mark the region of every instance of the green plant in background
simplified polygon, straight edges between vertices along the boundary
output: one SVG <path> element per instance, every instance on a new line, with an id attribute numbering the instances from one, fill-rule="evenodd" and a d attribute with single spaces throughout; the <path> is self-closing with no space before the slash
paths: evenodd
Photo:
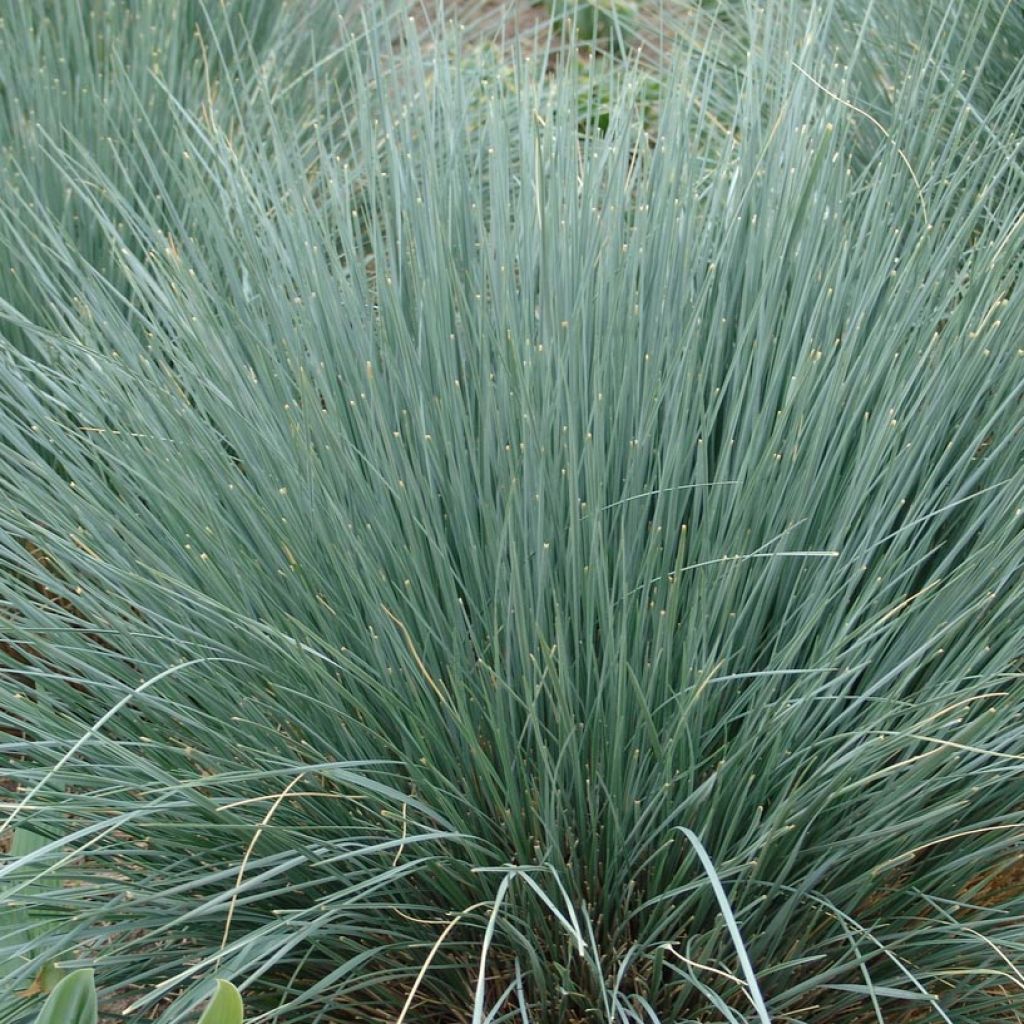
<path id="1" fill-rule="evenodd" d="M 94 972 L 89 969 L 79 969 L 66 976 L 50 994 L 34 1024 L 96 1024 L 98 1017 L 97 999 L 94 982 Z M 216 991 L 200 1016 L 198 1024 L 243 1024 L 243 1007 L 241 997 L 237 989 L 228 982 L 218 981 Z"/>
<path id="2" fill-rule="evenodd" d="M 33 344 L 0 344 L 0 505 L 2 748 L 18 791 L 5 795 L 0 822 L 39 837 L 0 867 L 12 967 L 1 981 L 0 1022 L 24 1019 L 22 993 L 57 956 L 96 964 L 108 993 L 133 993 L 131 1012 L 179 1022 L 213 975 L 245 985 L 247 1012 L 263 1022 L 609 1022 L 1005 1020 L 1021 1007 L 1015 964 L 1024 949 L 1020 790 L 1024 484 L 1021 117 L 1024 73 L 1004 37 L 1024 38 L 1009 6 L 950 3 L 942 26 L 913 4 L 887 43 L 888 9 L 832 3 L 809 34 L 804 9 L 730 5 L 743 44 L 684 49 L 659 84 L 655 123 L 642 100 L 646 70 L 609 62 L 606 116 L 581 128 L 579 97 L 592 89 L 577 61 L 515 63 L 493 75 L 494 50 L 458 61 L 458 40 L 394 49 L 387 33 L 339 43 L 345 77 L 315 76 L 302 117 L 257 94 L 243 116 L 171 105 L 161 143 L 188 161 L 156 162 L 144 188 L 174 196 L 175 232 L 102 157 L 67 143 L 47 150 L 55 177 L 100 233 L 87 246 L 58 208 L 17 191 L 0 194 L 0 221 L 60 286 L 43 313 L 24 295 L 0 307 Z M 129 121 L 116 128 L 119 150 L 145 155 L 153 134 Z"/>
<path id="3" fill-rule="evenodd" d="M 611 57 L 596 56 L 586 60 L 581 60 L 577 71 L 578 93 L 577 98 L 578 126 L 583 136 L 592 131 L 603 133 L 607 131 L 617 105 L 621 104 L 622 72 Z M 658 125 L 658 102 L 662 89 L 659 77 L 640 69 L 630 81 L 631 100 L 646 131 L 653 132 Z"/>
<path id="4" fill-rule="evenodd" d="M 635 26 L 640 7 L 638 0 L 542 0 L 551 15 L 555 30 L 566 30 L 573 34 L 580 44 L 614 53 L 625 53 L 635 39 Z"/>
<path id="5" fill-rule="evenodd" d="M 18 960 L 39 962 L 38 972 L 26 991 L 30 994 L 50 991 L 64 974 L 55 963 L 54 951 L 45 940 L 49 928 L 50 916 L 46 913 L 47 895 L 53 896 L 62 883 L 57 872 L 39 873 L 31 866 L 32 855 L 44 850 L 49 845 L 46 839 L 24 828 L 14 828 L 7 854 L 14 869 L 8 873 L 8 884 L 19 891 L 19 899 L 10 909 L 0 909 L 0 977 L 14 971 Z"/>

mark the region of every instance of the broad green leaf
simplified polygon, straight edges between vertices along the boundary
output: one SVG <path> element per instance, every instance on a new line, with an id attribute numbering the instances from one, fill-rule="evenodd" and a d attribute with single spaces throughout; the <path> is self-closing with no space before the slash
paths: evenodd
<path id="1" fill-rule="evenodd" d="M 35 1024 L 97 1024 L 97 1003 L 94 982 L 94 972 L 90 969 L 81 969 L 73 972 L 59 982 L 47 1000 Z"/>
<path id="2" fill-rule="evenodd" d="M 243 1018 L 243 1006 L 240 994 L 233 984 L 224 980 L 217 980 L 217 990 L 201 1016 L 199 1024 L 242 1024 Z"/>
<path id="3" fill-rule="evenodd" d="M 38 850 L 45 846 L 49 840 L 27 829 L 19 827 L 14 830 L 10 850 L 11 856 L 15 858 L 25 856 Z"/>
<path id="4" fill-rule="evenodd" d="M 9 973 L 19 961 L 36 955 L 35 941 L 43 938 L 50 929 L 46 919 L 25 907 L 32 903 L 24 899 L 14 906 L 0 906 L 0 978 Z M 49 840 L 28 829 L 19 827 L 13 830 L 9 854 L 12 861 L 28 858 L 48 844 Z M 44 993 L 51 990 L 62 974 L 51 959 L 44 964 L 29 987 L 28 994 Z M 39 876 L 24 885 L 23 894 L 40 893 L 56 889 L 60 884 L 59 876 L 53 872 Z M 30 864 L 23 868 L 16 866 L 14 872 L 18 874 L 35 870 Z M 6 953 L 5 947 L 12 947 L 10 953 Z"/>

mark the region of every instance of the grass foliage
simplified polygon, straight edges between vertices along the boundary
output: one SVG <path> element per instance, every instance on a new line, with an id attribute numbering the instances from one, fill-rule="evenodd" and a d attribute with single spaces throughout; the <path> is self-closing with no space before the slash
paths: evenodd
<path id="1" fill-rule="evenodd" d="M 0 194 L 0 246 L 17 255 L 1 275 L 0 532 L 3 773 L 15 782 L 0 819 L 36 838 L 0 868 L 8 967 L 0 1022 L 24 1020 L 30 1003 L 15 998 L 50 960 L 94 966 L 105 998 L 135 998 L 137 1019 L 181 1020 L 218 975 L 238 984 L 253 1021 L 523 1022 L 1007 1022 L 1023 1013 L 1024 893 L 1021 886 L 1024 545 L 1023 24 L 1015 6 L 990 0 L 943 4 L 720 5 L 663 65 L 652 125 L 650 67 L 618 57 L 589 116 L 594 74 L 573 61 L 494 57 L 451 28 L 395 48 L 393 24 L 362 22 L 330 43 L 308 27 L 317 5 L 240 4 L 218 69 L 179 34 L 158 77 L 122 60 L 76 63 L 90 25 L 42 20 L 41 0 L 8 17 L 1 91 L 13 188 Z M 93 90 L 86 101 L 30 72 L 29 40 Z M 232 8 L 138 4 L 154 22 Z M 114 32 L 120 3 L 89 4 Z M 663 24 L 688 23 L 688 7 L 668 4 Z"/>

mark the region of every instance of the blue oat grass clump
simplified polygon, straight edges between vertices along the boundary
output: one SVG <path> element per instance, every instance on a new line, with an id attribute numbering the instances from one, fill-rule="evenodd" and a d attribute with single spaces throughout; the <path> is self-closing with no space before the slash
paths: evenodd
<path id="1" fill-rule="evenodd" d="M 666 4 L 664 26 L 690 26 L 654 60 L 614 56 L 512 52 L 492 75 L 496 44 L 467 29 L 354 19 L 295 31 L 288 60 L 267 58 L 245 23 L 224 35 L 198 95 L 157 74 L 158 119 L 108 115 L 114 153 L 83 142 L 70 105 L 48 115 L 59 130 L 4 150 L 17 185 L 0 196 L 0 237 L 17 262 L 0 276 L 0 573 L 0 727 L 8 791 L 2 824 L 37 838 L 4 864 L 0 1023 L 30 1020 L 39 1005 L 23 994 L 48 964 L 93 967 L 106 1003 L 171 1023 L 209 997 L 213 977 L 236 984 L 252 1021 L 522 1024 L 1006 1021 L 1023 1008 L 1024 888 L 1021 884 L 1024 592 L 1023 24 L 1015 8 L 994 2 L 885 7 L 850 1 L 814 10 Z M 139 100 L 131 68 L 113 61 L 98 72 L 115 105 Z M 46 195 L 31 179 L 28 154 L 45 159 Z"/>

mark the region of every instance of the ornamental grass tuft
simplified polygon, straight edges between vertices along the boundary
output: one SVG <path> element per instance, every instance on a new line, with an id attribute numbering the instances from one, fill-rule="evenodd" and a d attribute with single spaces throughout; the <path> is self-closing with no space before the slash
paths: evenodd
<path id="1" fill-rule="evenodd" d="M 1002 1023 L 1024 1014 L 1024 624 L 1024 25 L 1015 5 L 988 0 L 883 5 L 837 1 L 823 6 L 724 4 L 654 62 L 627 52 L 590 65 L 562 49 L 520 54 L 440 22 L 422 35 L 368 18 L 295 63 L 253 60 L 263 27 L 231 35 L 209 104 L 162 77 L 150 85 L 161 119 L 110 114 L 111 151 L 82 140 L 67 100 L 41 143 L 5 149 L 18 186 L 0 193 L 0 245 L 22 254 L 0 274 L 0 746 L 7 780 L 0 825 L 30 838 L 0 866 L 0 1023 L 32 1019 L 40 1003 L 22 995 L 51 966 L 94 969 L 101 1001 L 141 1020 L 184 1021 L 221 977 L 238 985 L 253 1023 L 571 1024 Z M 113 103 L 130 102 L 133 69 L 103 69 Z"/>

